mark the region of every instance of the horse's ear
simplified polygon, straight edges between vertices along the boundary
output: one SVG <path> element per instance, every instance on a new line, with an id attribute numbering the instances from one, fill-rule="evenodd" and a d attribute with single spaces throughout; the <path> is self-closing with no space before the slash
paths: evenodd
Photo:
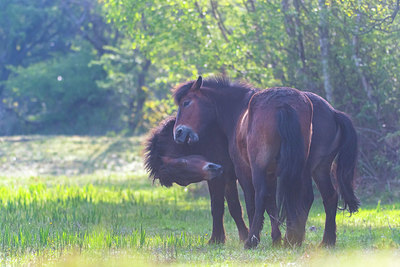
<path id="1" fill-rule="evenodd" d="M 197 90 L 201 88 L 203 81 L 202 76 L 199 76 L 196 82 L 195 81 L 191 87 L 191 90 Z"/>

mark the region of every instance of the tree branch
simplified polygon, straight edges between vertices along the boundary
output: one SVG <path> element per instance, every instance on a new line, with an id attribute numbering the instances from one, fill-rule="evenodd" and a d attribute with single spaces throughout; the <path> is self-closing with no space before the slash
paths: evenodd
<path id="1" fill-rule="evenodd" d="M 210 0 L 211 8 L 211 9 L 213 16 L 217 21 L 217 23 L 221 33 L 223 36 L 226 42 L 229 42 L 229 39 L 227 38 L 227 34 L 229 34 L 229 33 L 226 29 L 224 25 L 220 15 L 218 11 L 218 4 L 212 0 Z"/>

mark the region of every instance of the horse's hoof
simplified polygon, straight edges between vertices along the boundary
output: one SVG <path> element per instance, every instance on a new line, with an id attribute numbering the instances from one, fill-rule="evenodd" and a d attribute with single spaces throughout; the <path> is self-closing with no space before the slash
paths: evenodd
<path id="1" fill-rule="evenodd" d="M 324 248 L 333 248 L 335 247 L 335 243 L 337 242 L 331 240 L 327 241 L 323 240 L 320 244 L 319 247 Z"/>
<path id="2" fill-rule="evenodd" d="M 284 247 L 287 248 L 291 248 L 300 247 L 302 244 L 302 240 L 293 240 L 293 239 L 289 241 L 290 240 L 285 239 L 284 242 Z"/>
<path id="3" fill-rule="evenodd" d="M 247 241 L 246 240 L 248 237 L 248 230 L 240 232 L 239 233 L 239 237 L 241 242 Z"/>
<path id="4" fill-rule="evenodd" d="M 221 238 L 223 237 L 217 238 L 215 237 L 211 237 L 209 241 L 208 242 L 209 245 L 218 244 L 224 244 L 225 242 L 225 237 Z"/>
<path id="5" fill-rule="evenodd" d="M 279 239 L 273 240 L 272 245 L 274 247 L 281 247 L 282 245 L 282 241 L 281 243 L 282 239 L 280 237 Z"/>
<path id="6" fill-rule="evenodd" d="M 252 237 L 247 239 L 244 245 L 244 248 L 247 249 L 251 249 L 257 247 L 258 243 L 259 243 L 259 239 L 254 235 Z"/>
<path id="7" fill-rule="evenodd" d="M 284 246 L 287 247 L 300 247 L 302 244 L 304 237 L 304 235 L 296 233 L 286 233 L 284 240 Z"/>
<path id="8" fill-rule="evenodd" d="M 335 246 L 336 240 L 336 235 L 335 233 L 331 233 L 327 232 L 329 233 L 324 233 L 323 239 L 320 245 L 320 247 L 331 248 Z"/>

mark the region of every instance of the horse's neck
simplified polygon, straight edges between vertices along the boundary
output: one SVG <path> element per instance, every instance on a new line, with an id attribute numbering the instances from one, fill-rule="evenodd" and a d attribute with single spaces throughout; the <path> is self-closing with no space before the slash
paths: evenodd
<path id="1" fill-rule="evenodd" d="M 224 105 L 218 105 L 218 116 L 219 124 L 222 130 L 228 139 L 228 141 L 230 144 L 235 142 L 237 125 L 240 123 L 240 120 L 245 112 L 247 111 L 248 104 L 251 97 L 254 93 L 253 91 L 249 90 L 242 98 L 230 99 L 224 101 Z"/>

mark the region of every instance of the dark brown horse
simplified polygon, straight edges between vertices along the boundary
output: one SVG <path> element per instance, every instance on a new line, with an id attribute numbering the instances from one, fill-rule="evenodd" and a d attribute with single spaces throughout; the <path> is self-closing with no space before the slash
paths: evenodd
<path id="1" fill-rule="evenodd" d="M 309 177 L 304 176 L 306 163 L 310 147 L 311 137 L 312 104 L 307 96 L 294 88 L 277 88 L 256 92 L 244 87 L 230 87 L 226 81 L 207 82 L 203 85 L 201 76 L 197 81 L 193 83 L 185 91 L 181 88 L 175 91 L 175 99 L 179 106 L 177 117 L 174 129 L 174 138 L 177 143 L 195 143 L 209 135 L 210 129 L 220 128 L 228 140 L 230 155 L 235 167 L 236 174 L 241 182 L 245 195 L 253 194 L 252 187 L 242 185 L 252 183 L 254 190 L 254 210 L 247 213 L 254 215 L 250 225 L 249 237 L 244 246 L 248 248 L 254 247 L 258 244 L 263 223 L 265 210 L 269 209 L 268 204 L 275 202 L 275 198 L 277 183 L 277 176 L 279 176 L 278 197 L 278 210 L 270 210 L 270 217 L 273 222 L 273 228 L 278 226 L 277 217 L 286 218 L 287 231 L 285 240 L 290 244 L 301 244 L 305 232 L 306 212 L 303 206 L 303 197 L 302 193 L 307 185 L 311 186 L 311 182 L 304 182 Z"/>
<path id="2" fill-rule="evenodd" d="M 338 206 L 338 194 L 339 191 L 344 203 L 344 209 L 346 209 L 351 213 L 358 211 L 360 203 L 354 192 L 354 178 L 357 158 L 358 144 L 356 131 L 351 120 L 348 115 L 335 109 L 325 100 L 321 97 L 311 92 L 304 92 L 312 102 L 314 110 L 312 124 L 313 122 L 313 131 L 310 151 L 306 175 L 311 175 L 321 194 L 326 215 L 325 227 L 322 244 L 324 246 L 331 246 L 335 245 L 336 239 L 336 213 Z M 306 198 L 306 209 L 309 210 L 313 201 L 313 196 L 312 191 L 305 194 Z M 336 158 L 336 168 L 335 172 L 331 173 L 333 164 Z M 338 189 L 333 186 L 332 179 L 338 183 Z"/>
<path id="3" fill-rule="evenodd" d="M 322 98 L 312 93 L 306 93 L 307 97 L 312 101 L 314 109 L 312 142 L 307 166 L 305 172 L 305 176 L 312 176 L 317 185 L 323 199 L 326 215 L 325 230 L 322 245 L 334 245 L 336 240 L 336 224 L 335 219 L 338 201 L 338 195 L 331 181 L 331 170 L 333 161 L 336 157 L 337 165 L 336 173 L 340 191 L 345 207 L 352 213 L 358 210 L 359 202 L 354 194 L 353 183 L 357 152 L 357 137 L 351 121 L 348 116 L 341 112 L 335 110 Z M 248 107 L 251 97 L 257 92 L 248 86 L 244 86 L 240 84 L 231 84 L 228 80 L 219 78 L 215 80 L 209 80 L 202 86 L 201 80 L 189 82 L 177 87 L 174 93 L 175 99 L 179 106 L 180 115 L 183 109 L 190 107 L 190 111 L 198 114 L 201 118 L 206 115 L 207 121 L 201 123 L 191 122 L 190 126 L 200 129 L 195 132 L 192 127 L 176 128 L 175 136 L 183 142 L 192 142 L 201 137 L 204 129 L 219 128 L 230 140 L 235 139 L 236 132 L 228 130 L 240 122 L 240 114 Z M 241 178 L 239 181 L 244 189 L 247 209 L 251 222 L 254 211 L 254 191 L 252 183 L 243 177 L 251 177 L 250 169 L 238 156 L 235 142 L 230 141 L 229 148 L 232 159 L 237 163 L 236 167 L 237 175 Z M 276 205 L 274 192 L 270 192 L 266 201 L 266 209 L 270 217 L 272 229 L 271 235 L 274 243 L 280 243 L 281 234 L 278 227 L 279 223 L 276 219 Z M 306 191 L 303 195 L 304 203 L 303 207 L 307 214 L 313 201 L 313 193 L 310 185 L 311 180 L 306 178 L 303 187 Z M 225 107 L 228 111 L 225 116 L 220 116 Z M 276 183 L 271 183 L 270 188 L 274 188 Z M 226 98 L 227 94 L 234 98 Z M 209 88 L 220 88 L 213 90 Z"/>
<path id="4" fill-rule="evenodd" d="M 175 144 L 173 137 L 173 127 L 175 122 L 175 118 L 171 117 L 165 120 L 156 128 L 151 133 L 146 143 L 145 150 L 145 166 L 150 175 L 154 179 L 158 179 L 163 186 L 171 186 L 174 182 L 183 186 L 204 180 L 207 180 L 211 201 L 211 208 L 213 220 L 213 228 L 211 237 L 209 243 L 221 243 L 225 242 L 225 233 L 223 224 L 224 204 L 224 195 L 227 201 L 229 210 L 237 226 L 241 240 L 245 240 L 248 235 L 248 230 L 243 220 L 241 207 L 238 195 L 237 186 L 232 163 L 227 150 L 227 141 L 222 135 L 217 133 L 213 134 L 213 138 L 209 140 L 205 138 L 205 143 L 201 141 L 192 146 Z M 223 165 L 223 174 L 221 171 Z"/>

